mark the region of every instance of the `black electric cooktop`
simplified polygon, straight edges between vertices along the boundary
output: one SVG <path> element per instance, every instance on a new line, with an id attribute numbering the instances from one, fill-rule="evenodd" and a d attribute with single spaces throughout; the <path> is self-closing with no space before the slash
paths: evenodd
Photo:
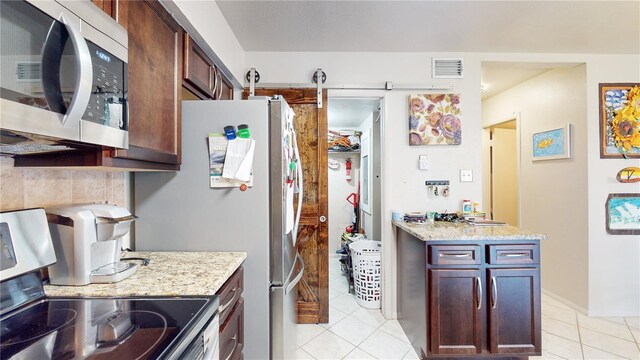
<path id="1" fill-rule="evenodd" d="M 183 342 L 190 342 L 194 335 L 190 335 L 195 323 L 212 301 L 210 298 L 45 298 L 6 315 L 0 319 L 0 359 L 154 359 L 163 358 Z"/>

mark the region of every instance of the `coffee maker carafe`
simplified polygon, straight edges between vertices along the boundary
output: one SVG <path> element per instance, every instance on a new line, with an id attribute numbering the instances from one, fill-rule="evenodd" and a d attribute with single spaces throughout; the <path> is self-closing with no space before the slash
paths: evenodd
<path id="1" fill-rule="evenodd" d="M 134 274 L 137 268 L 137 264 L 120 261 L 121 241 L 122 237 L 128 233 L 135 218 L 127 209 L 113 205 L 101 204 L 86 204 L 82 205 L 71 205 L 50 207 L 46 209 L 47 217 L 55 251 L 58 261 L 53 265 L 49 266 L 50 283 L 54 285 L 86 285 L 92 283 L 110 283 L 120 281 Z"/>

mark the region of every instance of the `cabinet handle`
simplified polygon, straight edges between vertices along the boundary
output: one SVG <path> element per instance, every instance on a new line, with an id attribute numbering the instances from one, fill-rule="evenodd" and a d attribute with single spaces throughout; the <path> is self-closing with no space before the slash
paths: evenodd
<path id="1" fill-rule="evenodd" d="M 492 294 L 491 292 L 492 309 L 495 309 L 497 305 L 498 295 L 498 293 L 496 279 L 495 277 L 491 277 L 491 288 Z"/>
<path id="2" fill-rule="evenodd" d="M 227 308 L 233 303 L 236 297 L 237 288 L 235 287 L 230 290 L 230 291 L 234 293 L 233 297 L 226 303 L 219 307 L 219 312 L 223 312 Z"/>
<path id="3" fill-rule="evenodd" d="M 529 253 L 522 252 L 520 253 L 502 253 L 497 256 L 504 257 L 529 257 Z"/>
<path id="4" fill-rule="evenodd" d="M 441 252 L 440 254 L 439 252 L 439 257 L 459 258 L 470 257 L 470 256 L 472 255 L 468 253 L 464 254 L 460 254 L 446 253 Z"/>
<path id="5" fill-rule="evenodd" d="M 218 90 L 216 97 L 216 99 L 220 99 L 222 95 L 222 82 L 221 75 L 218 68 L 217 75 L 216 85 Z"/>
<path id="6" fill-rule="evenodd" d="M 482 286 L 481 279 L 480 277 L 476 277 L 476 287 L 477 305 L 477 309 L 480 310 L 482 305 Z"/>
<path id="7" fill-rule="evenodd" d="M 211 91 L 211 96 L 215 98 L 217 84 L 215 72 L 215 68 L 211 67 L 210 68 L 210 86 L 209 90 Z"/>
<path id="8" fill-rule="evenodd" d="M 225 360 L 229 360 L 234 353 L 237 345 L 237 334 L 230 339 L 234 341 L 234 344 L 232 348 L 231 347 L 231 352 L 229 354 L 225 359 Z"/>

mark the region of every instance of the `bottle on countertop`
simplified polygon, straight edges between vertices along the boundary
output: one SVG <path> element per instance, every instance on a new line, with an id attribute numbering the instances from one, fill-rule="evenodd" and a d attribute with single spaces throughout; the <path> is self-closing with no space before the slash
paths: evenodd
<path id="1" fill-rule="evenodd" d="M 463 202 L 462 209 L 463 213 L 470 213 L 472 210 L 472 204 L 470 200 L 463 200 Z"/>

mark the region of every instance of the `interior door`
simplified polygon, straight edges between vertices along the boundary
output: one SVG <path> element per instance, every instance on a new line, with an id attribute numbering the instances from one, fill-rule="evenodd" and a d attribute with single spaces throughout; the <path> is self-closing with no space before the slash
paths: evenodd
<path id="1" fill-rule="evenodd" d="M 516 136 L 516 130 L 505 128 L 492 128 L 492 153 L 491 163 L 492 171 L 492 214 L 494 220 L 503 221 L 514 226 L 519 226 L 518 201 L 518 186 Z"/>
<path id="2" fill-rule="evenodd" d="M 317 98 L 315 89 L 256 89 L 255 96 L 265 96 L 282 95 L 295 112 L 294 125 L 297 135 L 297 140 L 303 169 L 304 181 L 304 194 L 297 243 L 298 250 L 302 256 L 305 266 L 304 276 L 298 285 L 297 315 L 299 323 L 328 323 L 328 227 L 327 216 L 328 212 L 327 135 L 327 92 L 323 91 L 323 108 L 317 108 Z M 244 91 L 244 97 L 248 97 L 248 91 Z"/>

